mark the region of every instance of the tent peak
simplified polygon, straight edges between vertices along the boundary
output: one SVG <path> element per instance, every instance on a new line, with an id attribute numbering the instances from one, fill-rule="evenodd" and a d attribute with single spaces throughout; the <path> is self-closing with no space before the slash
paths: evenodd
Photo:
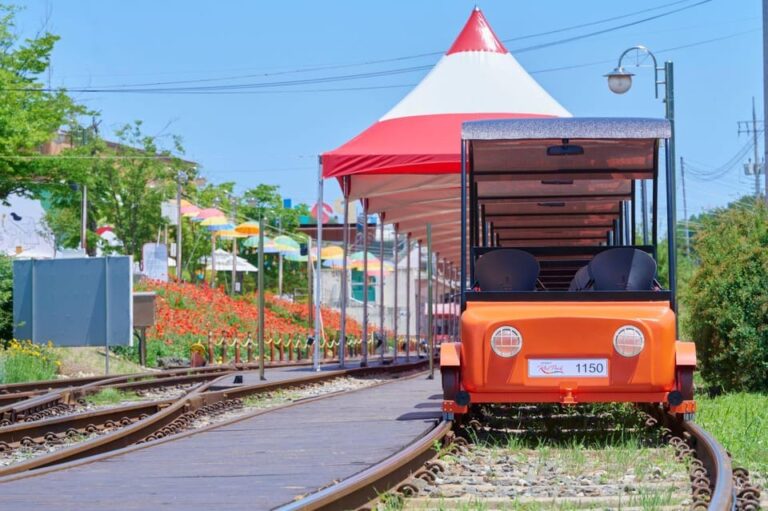
<path id="1" fill-rule="evenodd" d="M 450 55 L 456 53 L 472 51 L 479 51 L 497 53 L 508 53 L 508 51 L 495 34 L 489 24 L 479 7 L 475 6 L 469 18 L 461 32 L 445 55 Z"/>

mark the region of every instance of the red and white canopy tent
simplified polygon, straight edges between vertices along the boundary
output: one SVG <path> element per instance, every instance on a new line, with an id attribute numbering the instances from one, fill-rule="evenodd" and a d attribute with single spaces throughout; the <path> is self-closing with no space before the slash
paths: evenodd
<path id="1" fill-rule="evenodd" d="M 357 136 L 338 148 L 322 155 L 322 177 L 339 179 L 347 200 L 363 200 L 370 214 L 380 214 L 386 223 L 396 224 L 398 232 L 411 234 L 412 238 L 424 240 L 426 223 L 432 223 L 434 248 L 443 257 L 458 263 L 458 243 L 460 200 L 459 190 L 461 125 L 463 121 L 505 118 L 570 117 L 569 113 L 533 79 L 499 41 L 480 10 L 475 8 L 455 42 L 425 78 L 383 117 Z"/>
<path id="2" fill-rule="evenodd" d="M 546 92 L 525 70 L 502 44 L 479 9 L 475 8 L 461 32 L 449 49 L 422 81 L 385 115 L 357 136 L 336 149 L 322 154 L 319 187 L 320 203 L 322 199 L 323 178 L 337 178 L 341 184 L 346 204 L 351 200 L 361 200 L 368 214 L 379 214 L 385 223 L 395 224 L 397 232 L 425 242 L 427 224 L 432 225 L 432 249 L 443 259 L 458 264 L 460 257 L 460 198 L 461 128 L 464 121 L 509 118 L 570 117 L 570 113 Z M 343 292 L 342 313 L 344 317 L 346 293 Z"/>

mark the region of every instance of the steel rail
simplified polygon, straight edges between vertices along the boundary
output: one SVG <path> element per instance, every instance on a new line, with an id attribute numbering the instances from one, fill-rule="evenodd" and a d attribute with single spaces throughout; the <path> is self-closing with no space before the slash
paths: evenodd
<path id="1" fill-rule="evenodd" d="M 736 509 L 736 498 L 733 480 L 733 471 L 730 457 L 724 447 L 708 432 L 694 422 L 681 420 L 668 413 L 664 413 L 664 423 L 674 432 L 680 436 L 685 436 L 686 432 L 693 440 L 693 448 L 709 474 L 709 478 L 712 484 L 712 494 L 707 509 L 711 511 L 726 511 Z"/>
<path id="2" fill-rule="evenodd" d="M 142 442 L 162 438 L 174 433 L 190 420 L 191 415 L 207 406 L 213 406 L 246 396 L 272 391 L 276 389 L 287 388 L 321 382 L 343 376 L 411 371 L 424 367 L 425 360 L 409 364 L 387 365 L 317 372 L 309 375 L 275 382 L 262 382 L 235 388 L 212 391 L 208 389 L 223 378 L 233 376 L 228 374 L 216 380 L 205 383 L 148 417 L 103 435 L 54 452 L 0 468 L 0 477 L 8 476 L 28 471 L 57 465 L 110 452 Z"/>
<path id="3" fill-rule="evenodd" d="M 91 384 L 96 384 L 109 380 L 122 379 L 126 382 L 149 378 L 156 379 L 194 373 L 220 372 L 241 369 L 258 369 L 258 362 L 244 362 L 207 366 L 195 368 L 180 368 L 157 371 L 149 371 L 141 373 L 133 373 L 113 375 L 80 377 L 7 384 L 0 385 L 0 402 L 11 399 L 11 397 L 20 395 L 27 396 L 34 393 L 43 393 L 58 389 L 63 389 L 71 387 L 80 387 Z M 298 361 L 284 361 L 267 362 L 265 367 L 297 367 L 311 365 L 311 361 L 302 360 Z M 339 359 L 330 359 L 323 362 L 327 364 L 337 363 Z"/>
<path id="4" fill-rule="evenodd" d="M 349 478 L 294 502 L 278 508 L 280 511 L 339 510 L 356 509 L 375 499 L 380 495 L 394 488 L 423 466 L 425 462 L 435 457 L 438 453 L 434 447 L 452 431 L 452 421 L 442 421 L 432 430 L 399 452 Z"/>
<path id="5" fill-rule="evenodd" d="M 278 508 L 280 511 L 315 510 L 334 510 L 355 509 L 367 504 L 400 485 L 421 468 L 424 463 L 436 455 L 435 444 L 446 437 L 451 430 L 452 422 L 444 421 L 429 433 L 406 448 L 378 464 L 336 484 L 294 502 Z M 710 511 L 728 511 L 736 509 L 736 495 L 734 490 L 731 461 L 725 449 L 706 431 L 695 423 L 682 420 L 657 408 L 645 408 L 680 438 L 689 437 L 697 457 L 708 471 L 712 486 L 712 494 L 706 508 Z"/>
<path id="6" fill-rule="evenodd" d="M 12 422 L 26 419 L 35 414 L 60 404 L 72 404 L 88 395 L 93 394 L 105 388 L 115 388 L 119 390 L 146 390 L 154 388 L 196 383 L 216 378 L 236 370 L 234 366 L 222 366 L 214 368 L 208 368 L 204 371 L 190 370 L 176 370 L 172 373 L 168 373 L 158 376 L 150 373 L 138 375 L 126 375 L 97 380 L 77 387 L 68 387 L 29 397 L 25 399 L 0 407 L 0 418 Z"/>
<path id="7" fill-rule="evenodd" d="M 39 444 L 48 441 L 61 439 L 63 435 L 70 435 L 74 432 L 92 432 L 102 427 L 110 427 L 111 423 L 124 426 L 152 415 L 173 404 L 176 400 L 169 399 L 134 403 L 97 410 L 54 417 L 31 422 L 21 422 L 0 428 L 0 452 L 13 448 L 17 445 L 27 445 L 33 442 Z"/>
<path id="8" fill-rule="evenodd" d="M 238 363 L 238 364 L 176 369 L 159 372 L 128 374 L 124 375 L 92 377 L 68 380 L 52 380 L 21 384 L 12 384 L 0 388 L 0 392 L 4 389 L 14 391 L 4 394 L 0 393 L 0 421 L 16 422 L 60 404 L 71 404 L 88 395 L 108 387 L 124 391 L 140 391 L 175 385 L 182 385 L 201 382 L 238 370 L 257 369 L 258 363 Z M 270 364 L 269 367 L 298 367 L 310 365 L 311 361 L 291 362 L 284 361 Z M 72 383 L 82 383 L 79 385 L 72 385 Z"/>

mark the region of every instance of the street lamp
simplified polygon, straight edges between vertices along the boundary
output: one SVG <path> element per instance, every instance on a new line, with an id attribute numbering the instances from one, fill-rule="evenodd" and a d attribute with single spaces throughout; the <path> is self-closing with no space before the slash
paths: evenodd
<path id="1" fill-rule="evenodd" d="M 611 91 L 617 94 L 625 94 L 631 87 L 633 73 L 626 71 L 623 67 L 619 66 L 609 73 L 605 75 L 608 79 L 608 84 Z"/>
<path id="2" fill-rule="evenodd" d="M 654 86 L 655 98 L 659 98 L 659 86 L 664 85 L 665 118 L 669 121 L 671 130 L 669 139 L 665 141 L 666 167 L 666 176 L 668 211 L 667 217 L 669 274 L 670 289 L 672 298 L 671 304 L 674 311 L 676 304 L 676 219 L 675 194 L 676 190 L 675 179 L 675 140 L 673 63 L 669 61 L 665 62 L 663 67 L 659 67 L 655 56 L 646 46 L 638 45 L 627 49 L 619 56 L 617 68 L 605 75 L 611 91 L 617 94 L 625 94 L 631 87 L 633 74 L 625 70 L 622 64 L 625 57 L 634 51 L 636 55 L 644 54 L 652 59 L 654 72 Z M 648 243 L 647 231 L 646 194 L 645 180 L 641 181 L 643 237 L 644 244 Z M 654 182 L 654 210 L 657 210 L 658 178 Z M 653 245 L 657 244 L 657 236 L 656 215 L 654 215 L 653 230 Z M 659 72 L 663 72 L 663 80 L 660 80 Z M 638 58 L 636 65 L 638 68 L 640 63 Z"/>

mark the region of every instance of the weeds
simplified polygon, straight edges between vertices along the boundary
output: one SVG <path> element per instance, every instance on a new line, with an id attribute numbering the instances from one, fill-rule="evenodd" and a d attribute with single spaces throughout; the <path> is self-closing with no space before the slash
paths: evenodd
<path id="1" fill-rule="evenodd" d="M 105 388 L 96 393 L 86 397 L 86 402 L 92 405 L 98 406 L 113 405 L 128 401 L 136 400 L 139 396 L 137 394 L 130 392 L 126 392 L 111 388 Z"/>
<path id="2" fill-rule="evenodd" d="M 58 371 L 60 363 L 53 352 L 50 345 L 46 346 L 35 344 L 30 341 L 19 341 L 14 339 L 7 342 L 4 348 L 0 348 L 0 383 L 4 384 L 54 379 Z"/>

